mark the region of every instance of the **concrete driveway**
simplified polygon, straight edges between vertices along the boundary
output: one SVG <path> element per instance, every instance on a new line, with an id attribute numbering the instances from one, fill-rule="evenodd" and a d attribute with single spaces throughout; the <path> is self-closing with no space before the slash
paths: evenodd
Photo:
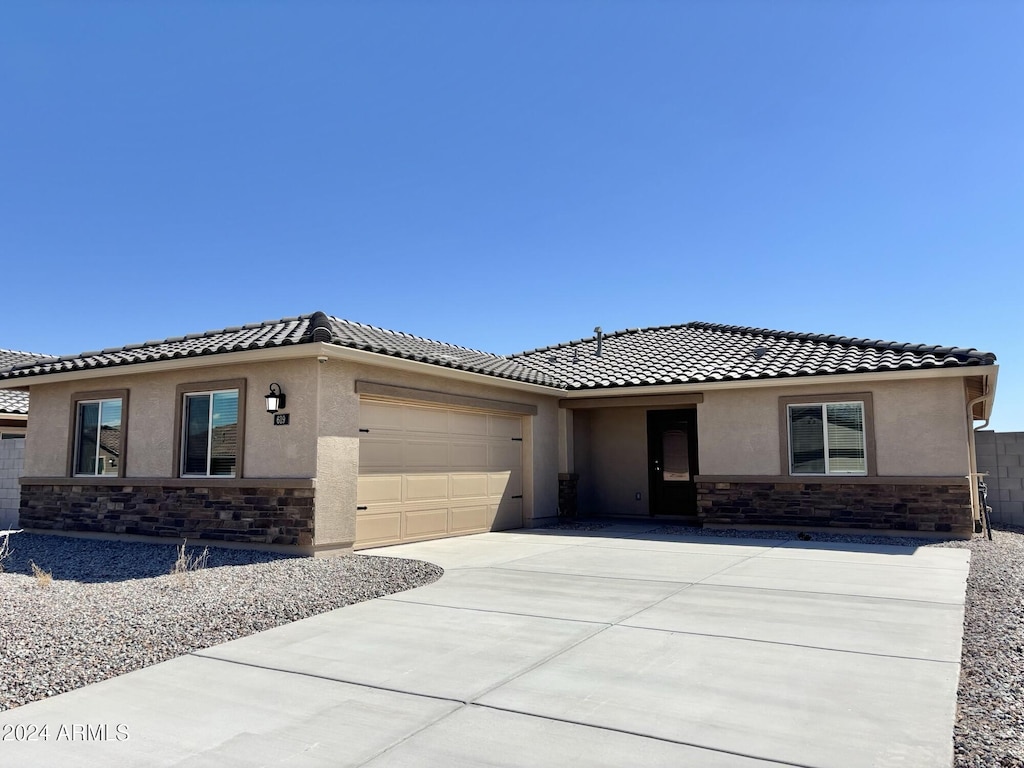
<path id="1" fill-rule="evenodd" d="M 432 585 L 330 612 L 0 714 L 4 764 L 83 766 L 640 766 L 747 768 L 774 766 L 950 766 L 969 551 L 655 535 L 644 526 L 621 525 L 591 533 L 555 531 L 496 533 L 392 547 L 371 553 L 429 560 L 446 568 L 444 578 Z M 28 743 L 10 740 L 14 725 L 109 725 L 108 739 Z M 129 739 L 115 739 L 115 723 L 128 726 Z"/>

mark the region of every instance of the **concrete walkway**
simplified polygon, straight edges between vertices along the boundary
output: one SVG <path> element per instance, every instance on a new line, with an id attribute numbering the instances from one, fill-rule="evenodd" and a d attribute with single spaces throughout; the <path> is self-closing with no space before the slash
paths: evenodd
<path id="1" fill-rule="evenodd" d="M 13 765 L 110 766 L 640 766 L 692 766 L 699 768 L 950 766 L 968 551 L 654 535 L 641 526 L 621 525 L 591 533 L 555 531 L 496 533 L 379 549 L 372 554 L 423 559 L 443 565 L 447 574 L 433 585 L 329 612 L 0 714 L 3 763 Z M 54 740 L 61 726 L 107 726 L 106 739 Z M 11 741 L 15 725 L 49 726 L 48 742 Z M 118 741 L 117 724 L 125 726 L 129 738 Z"/>

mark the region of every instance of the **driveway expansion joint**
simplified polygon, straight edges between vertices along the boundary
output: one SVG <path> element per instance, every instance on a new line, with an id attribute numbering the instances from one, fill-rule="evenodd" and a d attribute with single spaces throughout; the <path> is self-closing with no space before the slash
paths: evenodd
<path id="1" fill-rule="evenodd" d="M 634 630 L 652 632 L 673 635 L 680 635 L 759 643 L 778 646 L 873 657 L 951 665 L 960 666 L 960 659 L 956 661 L 895 654 L 890 654 L 814 645 L 751 637 L 733 635 L 649 627 L 623 623 L 617 625 Z"/>
<path id="2" fill-rule="evenodd" d="M 327 682 L 353 686 L 420 698 L 450 702 L 462 705 L 472 703 L 463 699 L 423 693 L 410 691 L 382 685 L 321 675 L 313 673 L 286 669 L 244 661 L 224 658 L 195 651 L 185 655 L 202 659 L 245 667 L 281 673 L 287 675 L 292 675 L 319 680 Z"/>
<path id="3" fill-rule="evenodd" d="M 623 729 L 555 716 L 549 714 L 541 715 L 508 707 L 474 702 L 471 706 L 475 706 L 483 708 L 531 717 L 535 717 L 599 730 L 623 734 L 717 753 L 731 755 L 760 761 L 769 766 L 784 766 L 788 768 L 820 768 L 820 766 L 803 763 L 792 762 L 753 754 L 713 747 L 701 744 L 654 735 L 635 730 Z"/>

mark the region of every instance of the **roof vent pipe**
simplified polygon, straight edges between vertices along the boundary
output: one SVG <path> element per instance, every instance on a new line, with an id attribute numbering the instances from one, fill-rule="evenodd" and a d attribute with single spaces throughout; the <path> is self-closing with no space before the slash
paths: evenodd
<path id="1" fill-rule="evenodd" d="M 594 328 L 597 340 L 597 346 L 595 355 L 600 357 L 602 353 L 603 332 L 601 327 L 598 326 Z"/>

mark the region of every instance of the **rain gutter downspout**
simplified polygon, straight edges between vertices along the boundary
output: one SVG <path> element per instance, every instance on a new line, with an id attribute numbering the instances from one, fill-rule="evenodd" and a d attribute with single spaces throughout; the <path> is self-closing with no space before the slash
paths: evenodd
<path id="1" fill-rule="evenodd" d="M 974 421 L 973 410 L 975 405 L 991 398 L 992 394 L 986 375 L 985 380 L 985 390 L 984 394 L 967 402 L 967 409 L 969 448 L 969 473 L 968 477 L 970 486 L 972 513 L 976 531 L 981 520 L 980 497 L 978 484 L 980 476 L 978 472 L 976 452 L 976 431 L 988 426 L 991 417 L 985 418 L 983 424 L 974 428 Z"/>

